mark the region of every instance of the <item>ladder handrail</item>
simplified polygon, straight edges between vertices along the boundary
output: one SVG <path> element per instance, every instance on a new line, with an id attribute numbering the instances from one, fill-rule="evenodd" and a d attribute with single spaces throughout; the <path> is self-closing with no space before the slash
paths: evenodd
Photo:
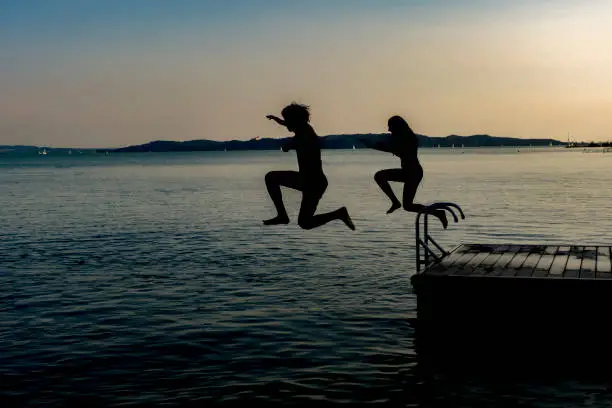
<path id="1" fill-rule="evenodd" d="M 416 217 L 415 227 L 416 237 L 416 274 L 421 273 L 423 269 L 430 265 L 430 258 L 433 257 L 435 262 L 448 254 L 433 238 L 429 233 L 428 228 L 428 217 L 436 210 L 448 211 L 452 216 L 455 223 L 459 222 L 459 218 L 452 208 L 458 211 L 461 219 L 465 219 L 465 214 L 459 205 L 451 202 L 438 202 L 423 207 Z M 423 235 L 421 238 L 421 231 L 420 224 L 423 216 Z M 421 256 L 421 248 L 424 252 L 423 259 Z M 440 254 L 433 250 L 434 246 Z M 428 244 L 433 244 L 433 248 Z"/>

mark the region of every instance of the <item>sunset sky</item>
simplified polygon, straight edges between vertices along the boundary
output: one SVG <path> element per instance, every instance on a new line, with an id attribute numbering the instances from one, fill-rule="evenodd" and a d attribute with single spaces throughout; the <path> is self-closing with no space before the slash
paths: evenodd
<path id="1" fill-rule="evenodd" d="M 276 113 L 293 100 L 311 105 L 313 125 L 319 134 L 386 132 L 386 119 L 395 113 L 405 117 L 416 132 L 432 136 L 485 133 L 501 136 L 567 139 L 568 131 L 575 140 L 607 140 L 612 138 L 612 0 L 601 0 L 210 0 L 2 0 L 0 6 L 0 144 L 25 144 L 78 147 L 113 147 L 159 140 L 215 139 L 219 140 L 286 136 L 287 132 L 265 119 L 265 114 Z"/>

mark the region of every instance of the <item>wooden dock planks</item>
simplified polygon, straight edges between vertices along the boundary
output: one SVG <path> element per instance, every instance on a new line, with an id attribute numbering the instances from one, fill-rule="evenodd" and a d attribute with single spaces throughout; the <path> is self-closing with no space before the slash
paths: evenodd
<path id="1" fill-rule="evenodd" d="M 611 248 L 605 247 L 597 247 L 596 270 L 596 277 L 600 279 L 612 279 L 612 257 Z"/>
<path id="2" fill-rule="evenodd" d="M 492 273 L 495 271 L 495 267 L 498 263 L 504 254 L 508 252 L 512 248 L 507 245 L 503 245 L 494 247 L 476 268 L 472 272 L 476 275 L 480 274 L 483 275 L 487 275 Z"/>
<path id="3" fill-rule="evenodd" d="M 584 251 L 584 247 L 580 246 L 571 246 L 569 253 L 569 257 L 567 263 L 563 272 L 563 277 L 572 278 L 577 278 L 579 275 L 582 263 L 582 259 Z"/>
<path id="4" fill-rule="evenodd" d="M 569 255 L 571 247 L 567 246 L 559 246 L 549 271 L 549 274 L 543 276 L 558 277 L 562 277 L 569 258 Z"/>
<path id="5" fill-rule="evenodd" d="M 519 252 L 522 248 L 519 246 L 508 246 L 508 250 L 503 253 L 499 258 L 496 263 L 493 267 L 493 269 L 490 274 L 492 276 L 500 276 L 507 267 L 508 265 Z"/>
<path id="6" fill-rule="evenodd" d="M 540 260 L 543 255 L 546 248 L 545 246 L 536 246 L 532 247 L 525 260 L 519 269 L 516 270 L 514 276 L 528 277 L 532 276 L 534 271 Z"/>
<path id="7" fill-rule="evenodd" d="M 595 279 L 596 269 L 597 247 L 585 247 L 582 256 L 582 262 L 579 277 L 585 279 Z"/>
<path id="8" fill-rule="evenodd" d="M 546 245 L 516 245 L 510 244 L 500 245 L 465 244 L 459 246 L 439 262 L 427 268 L 426 273 L 431 275 L 499 277 L 581 279 L 612 279 L 612 248 L 608 246 L 568 246 Z"/>
<path id="9" fill-rule="evenodd" d="M 444 275 L 452 274 L 457 268 L 461 269 L 465 267 L 465 265 L 471 261 L 473 257 L 486 250 L 487 249 L 479 245 L 461 245 L 444 258 L 432 268 L 427 271 L 429 274 Z"/>
<path id="10" fill-rule="evenodd" d="M 546 246 L 542 255 L 542 256 L 535 267 L 533 275 L 535 277 L 546 277 L 549 273 L 553 264 L 560 247 L 556 246 Z"/>

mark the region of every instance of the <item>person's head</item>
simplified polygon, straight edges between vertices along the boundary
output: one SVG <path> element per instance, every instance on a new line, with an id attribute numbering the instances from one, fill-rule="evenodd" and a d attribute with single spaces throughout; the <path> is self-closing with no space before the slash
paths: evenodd
<path id="1" fill-rule="evenodd" d="M 295 128 L 308 123 L 310 119 L 309 107 L 305 105 L 293 103 L 284 108 L 281 113 L 288 129 L 291 130 L 295 129 Z"/>
<path id="2" fill-rule="evenodd" d="M 401 116 L 396 115 L 389 118 L 388 123 L 388 129 L 392 134 L 397 135 L 403 135 L 412 133 L 412 132 L 408 124 Z"/>

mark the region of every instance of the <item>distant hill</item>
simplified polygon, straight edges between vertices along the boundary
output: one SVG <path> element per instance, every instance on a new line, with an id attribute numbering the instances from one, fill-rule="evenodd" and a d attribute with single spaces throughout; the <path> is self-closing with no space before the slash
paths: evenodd
<path id="1" fill-rule="evenodd" d="M 239 140 L 225 141 L 203 140 L 177 141 L 153 141 L 148 143 L 119 148 L 97 149 L 62 148 L 43 147 L 20 145 L 0 145 L 0 155 L 36 155 L 44 149 L 49 153 L 65 155 L 74 154 L 92 154 L 110 152 L 179 152 L 206 151 L 271 150 L 278 150 L 289 138 L 276 139 L 272 138 L 263 138 L 244 141 Z M 421 147 L 462 147 L 485 147 L 508 146 L 563 146 L 567 144 L 560 141 L 551 139 L 527 139 L 481 135 L 464 136 L 452 135 L 444 137 L 432 137 L 421 135 L 417 135 Z M 321 137 L 322 147 L 326 149 L 350 149 L 354 146 L 358 148 L 365 147 L 359 139 L 366 139 L 372 142 L 388 137 L 388 134 L 340 134 Z"/>
<path id="2" fill-rule="evenodd" d="M 98 151 L 123 152 L 169 152 L 190 151 L 257 150 L 279 150 L 281 146 L 288 138 L 277 139 L 265 138 L 245 141 L 234 140 L 230 141 L 196 140 L 179 142 L 175 141 L 154 141 L 144 144 L 108 150 L 103 149 Z M 449 147 L 453 146 L 458 147 L 484 147 L 507 146 L 562 146 L 566 144 L 555 139 L 527 139 L 481 135 L 464 136 L 452 135 L 444 137 L 432 137 L 421 135 L 417 135 L 421 147 Z M 358 148 L 365 147 L 359 139 L 366 139 L 372 141 L 381 140 L 388 134 L 343 134 L 341 135 L 330 135 L 321 137 L 322 149 L 350 149 L 354 146 Z"/>
<path id="3" fill-rule="evenodd" d="M 50 154 L 58 155 L 85 154 L 96 154 L 98 149 L 87 149 L 65 148 L 57 148 L 41 146 L 15 145 L 0 145 L 0 155 L 19 155 L 24 156 L 37 155 L 45 151 Z"/>
<path id="4" fill-rule="evenodd" d="M 34 146 L 14 145 L 0 145 L 0 154 L 5 153 L 15 153 L 20 154 L 37 153 L 38 149 L 38 148 Z"/>

